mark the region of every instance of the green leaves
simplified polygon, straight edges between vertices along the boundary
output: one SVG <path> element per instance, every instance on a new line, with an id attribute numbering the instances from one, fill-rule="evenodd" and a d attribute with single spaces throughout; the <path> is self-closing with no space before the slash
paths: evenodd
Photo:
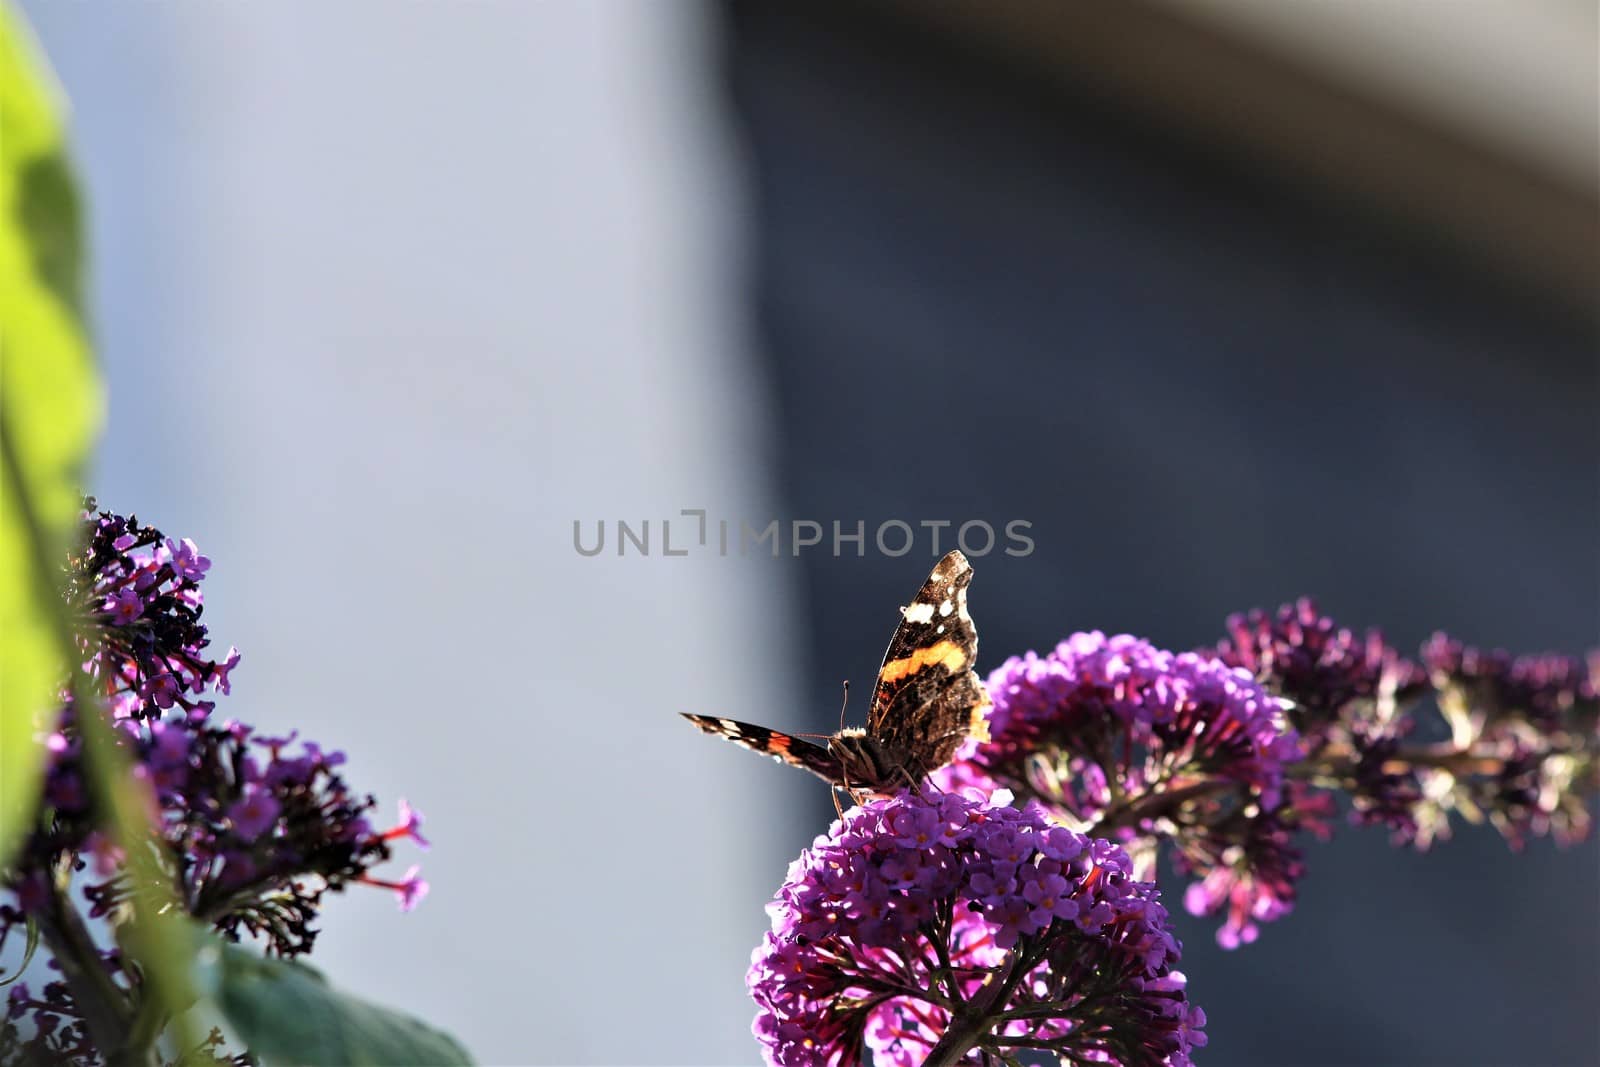
<path id="1" fill-rule="evenodd" d="M 204 943 L 197 956 L 197 982 L 203 992 L 221 1008 L 230 1029 L 249 1049 L 268 1063 L 363 1067 L 394 1064 L 465 1065 L 472 1062 L 465 1050 L 450 1036 L 406 1015 L 334 990 L 318 972 L 304 965 L 264 957 L 244 947 L 223 943 L 205 934 Z"/>
<path id="2" fill-rule="evenodd" d="M 88 343 L 81 288 L 82 243 L 77 192 L 66 156 L 59 93 L 18 14 L 0 3 L 0 284 L 0 866 L 7 862 L 34 815 L 43 756 L 34 738 L 57 705 L 57 687 L 67 675 L 70 643 L 57 585 L 73 537 L 82 492 L 81 471 L 103 419 L 103 391 Z"/>

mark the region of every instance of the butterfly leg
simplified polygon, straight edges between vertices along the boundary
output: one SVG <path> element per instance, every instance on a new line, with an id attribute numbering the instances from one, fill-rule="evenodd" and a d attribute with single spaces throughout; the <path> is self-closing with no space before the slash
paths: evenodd
<path id="1" fill-rule="evenodd" d="M 904 779 L 907 787 L 910 792 L 920 794 L 922 793 L 921 784 L 926 781 L 926 775 L 914 775 L 909 768 L 903 767 L 899 769 L 899 773 Z"/>

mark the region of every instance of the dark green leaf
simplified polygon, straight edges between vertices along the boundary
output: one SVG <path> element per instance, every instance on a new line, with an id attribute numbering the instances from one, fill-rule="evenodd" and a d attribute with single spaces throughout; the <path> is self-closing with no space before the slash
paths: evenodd
<path id="1" fill-rule="evenodd" d="M 301 1064 L 316 1067 L 373 1067 L 380 1065 L 466 1065 L 472 1062 L 466 1051 L 448 1035 L 412 1017 L 342 993 L 330 986 L 320 973 L 304 965 L 262 956 L 247 947 L 223 943 L 206 935 L 207 943 L 199 955 L 199 985 L 222 1010 L 229 1027 L 249 1049 L 268 1063 Z"/>

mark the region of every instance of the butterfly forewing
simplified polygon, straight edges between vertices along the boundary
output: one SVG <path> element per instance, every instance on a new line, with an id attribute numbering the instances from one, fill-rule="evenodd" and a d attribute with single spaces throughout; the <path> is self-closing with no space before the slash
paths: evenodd
<path id="1" fill-rule="evenodd" d="M 874 692 L 867 725 L 869 734 L 914 754 L 925 769 L 933 770 L 947 763 L 960 743 L 980 724 L 989 698 L 975 671 L 977 634 L 967 606 L 967 589 L 974 571 L 962 553 L 953 550 L 939 561 L 911 603 L 902 609 L 902 617 L 887 649 Z"/>
<path id="2" fill-rule="evenodd" d="M 757 725 L 724 718 L 680 713 L 704 732 L 723 738 L 784 763 L 809 771 L 833 783 L 838 783 L 842 777 L 840 763 L 822 746 L 810 741 Z"/>

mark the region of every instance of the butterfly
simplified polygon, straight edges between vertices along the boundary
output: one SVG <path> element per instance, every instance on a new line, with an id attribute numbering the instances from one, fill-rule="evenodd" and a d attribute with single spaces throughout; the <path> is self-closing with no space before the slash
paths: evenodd
<path id="1" fill-rule="evenodd" d="M 918 783 L 929 773 L 946 765 L 962 742 L 970 736 L 987 739 L 988 694 L 974 670 L 978 636 L 967 606 L 966 590 L 974 572 L 963 553 L 952 550 L 937 563 L 902 616 L 889 645 L 876 682 L 865 728 L 844 728 L 819 743 L 757 725 L 718 717 L 680 713 L 703 731 L 817 775 L 853 797 L 885 795 Z"/>

